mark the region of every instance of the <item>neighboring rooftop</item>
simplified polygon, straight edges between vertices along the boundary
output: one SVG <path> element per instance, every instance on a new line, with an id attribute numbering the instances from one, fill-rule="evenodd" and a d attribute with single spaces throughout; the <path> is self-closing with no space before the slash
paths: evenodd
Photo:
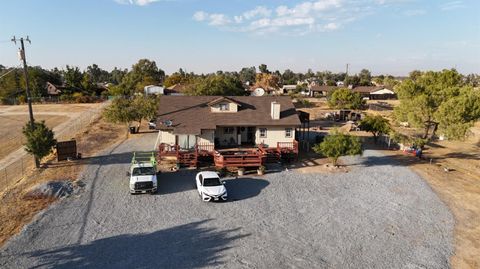
<path id="1" fill-rule="evenodd" d="M 300 121 L 297 112 L 289 96 L 263 96 L 259 97 L 245 96 L 230 96 L 226 97 L 218 96 L 161 96 L 157 119 L 157 128 L 164 130 L 172 130 L 177 134 L 201 134 L 201 130 L 209 130 L 216 129 L 217 126 L 300 126 Z M 232 113 L 212 113 L 209 104 L 216 103 L 220 99 L 234 102 L 239 104 L 238 112 Z M 280 104 L 280 119 L 276 120 L 272 119 L 271 114 L 271 102 L 276 102 Z M 168 126 L 163 123 L 171 121 L 171 126 Z"/>

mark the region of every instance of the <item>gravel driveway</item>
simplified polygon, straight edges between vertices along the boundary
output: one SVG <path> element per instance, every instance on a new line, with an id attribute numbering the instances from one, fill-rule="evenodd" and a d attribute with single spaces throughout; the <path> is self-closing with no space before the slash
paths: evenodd
<path id="1" fill-rule="evenodd" d="M 373 151 L 366 151 L 363 158 L 349 158 L 352 168 L 349 173 L 327 174 L 302 174 L 291 171 L 272 172 L 263 177 L 247 177 L 236 179 L 226 179 L 231 201 L 223 203 L 203 203 L 194 189 L 193 172 L 164 173 L 159 178 L 159 192 L 155 195 L 129 195 L 128 190 L 128 179 L 125 175 L 133 150 L 150 150 L 153 145 L 156 134 L 148 134 L 127 141 L 113 148 L 87 168 L 82 177 L 85 186 L 77 191 L 75 195 L 53 205 L 0 250 L 0 268 L 201 268 L 205 267 L 228 268 L 449 268 L 448 261 L 453 252 L 453 217 L 447 208 L 421 178 L 407 168 L 391 162 Z"/>

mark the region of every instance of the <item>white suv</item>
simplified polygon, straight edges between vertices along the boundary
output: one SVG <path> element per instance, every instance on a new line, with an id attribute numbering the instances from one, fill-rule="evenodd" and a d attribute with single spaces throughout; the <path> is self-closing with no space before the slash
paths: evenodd
<path id="1" fill-rule="evenodd" d="M 206 202 L 211 201 L 226 201 L 228 196 L 227 197 L 227 192 L 226 188 L 216 172 L 205 171 L 203 172 L 199 172 L 196 176 L 196 184 L 198 192 L 202 199 L 202 200 Z"/>

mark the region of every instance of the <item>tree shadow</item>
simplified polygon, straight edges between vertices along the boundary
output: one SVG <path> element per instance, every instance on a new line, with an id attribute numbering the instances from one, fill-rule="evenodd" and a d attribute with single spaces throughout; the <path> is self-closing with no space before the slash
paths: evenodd
<path id="1" fill-rule="evenodd" d="M 198 268 L 216 266 L 221 266 L 224 262 L 222 252 L 229 249 L 232 242 L 247 236 L 239 233 L 240 228 L 225 230 L 221 231 L 214 228 L 207 228 L 209 220 L 204 220 L 157 231 L 152 233 L 120 235 L 96 240 L 85 244 L 76 244 L 51 250 L 36 251 L 24 254 L 40 262 L 33 268 L 161 268 Z"/>
<path id="2" fill-rule="evenodd" d="M 239 178 L 231 179 L 226 181 L 225 185 L 227 189 L 230 202 L 231 201 L 236 201 L 248 199 L 256 196 L 260 194 L 263 189 L 267 187 L 270 183 L 267 180 L 256 178 L 241 177 L 243 178 Z"/>
<path id="3" fill-rule="evenodd" d="M 169 194 L 174 193 L 182 192 L 196 189 L 195 179 L 195 175 L 196 171 L 182 170 L 174 172 L 163 172 L 157 175 L 157 179 L 158 185 L 157 195 Z"/>

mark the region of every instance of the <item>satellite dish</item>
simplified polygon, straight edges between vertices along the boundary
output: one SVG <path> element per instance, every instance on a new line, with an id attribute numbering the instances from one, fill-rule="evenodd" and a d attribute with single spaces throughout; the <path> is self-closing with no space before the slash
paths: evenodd
<path id="1" fill-rule="evenodd" d="M 166 120 L 166 122 L 165 120 L 163 124 L 168 127 L 171 127 L 173 123 L 171 120 Z"/>
<path id="2" fill-rule="evenodd" d="M 265 90 L 262 88 L 257 88 L 252 92 L 251 96 L 261 96 L 265 95 Z"/>

